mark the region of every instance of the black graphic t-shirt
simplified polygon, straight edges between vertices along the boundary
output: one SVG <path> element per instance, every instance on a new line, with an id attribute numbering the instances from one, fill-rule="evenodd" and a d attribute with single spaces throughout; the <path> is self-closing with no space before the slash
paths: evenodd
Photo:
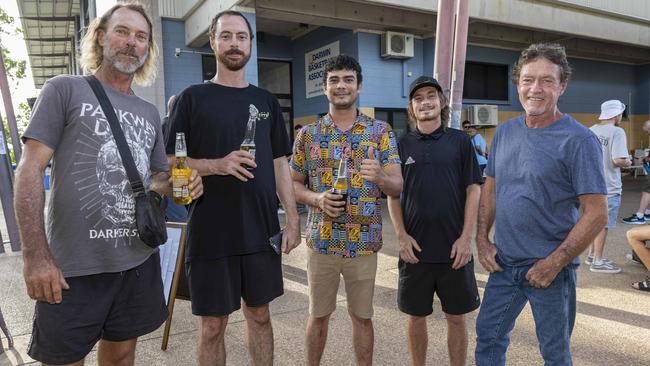
<path id="1" fill-rule="evenodd" d="M 47 230 L 50 249 L 65 277 L 70 277 L 109 272 L 117 272 L 132 268 L 143 262 L 155 251 L 140 241 L 135 224 L 135 204 L 127 177 L 109 125 L 90 86 L 82 77 L 63 75 L 51 79 L 45 84 L 35 104 L 31 120 L 22 138 L 37 140 L 54 150 L 52 169 L 52 188 L 48 209 Z M 150 185 L 152 173 L 168 170 L 158 111 L 153 105 L 136 96 L 124 94 L 104 85 L 107 95 L 110 100 L 130 148 L 135 164 L 146 187 Z"/>
<path id="2" fill-rule="evenodd" d="M 175 133 L 185 132 L 188 157 L 195 159 L 213 159 L 222 158 L 235 150 L 239 150 L 250 118 L 256 118 L 256 129 L 255 138 L 256 150 L 255 159 L 257 167 L 250 172 L 256 177 L 244 183 L 233 176 L 212 175 L 203 177 L 204 195 L 196 202 L 189 224 L 187 259 L 213 259 L 270 250 L 268 239 L 280 230 L 277 214 L 277 199 L 273 160 L 280 157 L 288 156 L 291 152 L 289 141 L 278 101 L 272 94 L 265 90 L 252 85 L 244 88 L 233 88 L 211 83 L 189 86 L 179 96 L 170 117 L 171 131 L 167 146 L 167 154 L 172 155 L 175 151 Z"/>

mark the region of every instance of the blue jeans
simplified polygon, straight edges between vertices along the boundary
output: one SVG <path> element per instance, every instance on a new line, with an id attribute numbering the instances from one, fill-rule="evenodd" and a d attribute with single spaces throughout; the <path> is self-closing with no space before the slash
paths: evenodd
<path id="1" fill-rule="evenodd" d="M 525 276 L 532 265 L 515 267 L 507 266 L 497 260 L 503 271 L 490 274 L 476 323 L 477 343 L 475 354 L 477 366 L 486 366 L 505 365 L 505 355 L 510 341 L 509 334 L 513 329 L 517 318 L 527 302 L 530 303 L 536 327 L 536 333 L 540 346 L 540 351 L 546 366 L 563 366 L 572 365 L 572 357 L 570 347 L 570 338 L 574 326 L 576 313 L 576 268 L 570 265 L 561 270 L 548 288 L 540 289 L 532 287 Z"/>

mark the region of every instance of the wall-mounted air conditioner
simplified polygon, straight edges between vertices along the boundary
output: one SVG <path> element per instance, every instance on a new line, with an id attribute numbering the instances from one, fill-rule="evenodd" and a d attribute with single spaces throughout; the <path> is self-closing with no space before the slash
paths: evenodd
<path id="1" fill-rule="evenodd" d="M 414 36 L 411 34 L 387 31 L 381 35 L 381 57 L 386 58 L 395 58 L 399 59 L 410 58 L 414 56 Z"/>
<path id="2" fill-rule="evenodd" d="M 470 123 L 477 126 L 496 126 L 498 123 L 498 109 L 497 105 L 471 105 L 469 109 L 469 113 Z"/>

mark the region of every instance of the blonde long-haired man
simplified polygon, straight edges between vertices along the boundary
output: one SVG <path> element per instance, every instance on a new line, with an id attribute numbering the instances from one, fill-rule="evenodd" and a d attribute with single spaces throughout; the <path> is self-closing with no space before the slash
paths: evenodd
<path id="1" fill-rule="evenodd" d="M 167 310 L 163 294 L 158 251 L 144 244 L 139 238 L 135 223 L 133 195 L 109 125 L 97 99 L 83 77 L 62 75 L 48 81 L 41 92 L 24 136 L 25 150 L 17 171 L 15 205 L 23 246 L 24 277 L 29 296 L 37 301 L 32 336 L 28 352 L 31 357 L 46 364 L 82 365 L 86 356 L 99 340 L 97 359 L 99 365 L 133 365 L 137 338 L 158 328 L 167 318 Z M 137 97 L 131 89 L 132 81 L 146 83 L 154 78 L 156 46 L 153 40 L 151 21 L 142 6 L 130 3 L 115 5 L 91 24 L 82 42 L 82 66 L 100 81 L 116 113 L 138 170 L 147 189 L 163 194 L 169 191 L 169 176 L 158 111 L 153 105 Z M 43 213 L 45 196 L 40 182 L 45 166 L 53 158 L 53 182 L 46 233 Z M 202 194 L 202 181 L 194 171 L 191 185 L 192 197 L 197 198 Z"/>

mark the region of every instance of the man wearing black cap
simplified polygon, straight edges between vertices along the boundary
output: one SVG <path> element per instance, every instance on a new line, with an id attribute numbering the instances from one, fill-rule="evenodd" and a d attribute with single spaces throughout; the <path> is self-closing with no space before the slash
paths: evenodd
<path id="1" fill-rule="evenodd" d="M 395 197 L 388 197 L 389 212 L 398 237 L 400 248 L 398 298 L 399 309 L 410 316 L 407 324 L 410 351 L 413 365 L 424 365 L 426 361 L 427 337 L 426 317 L 432 313 L 433 295 L 438 294 L 448 323 L 448 350 L 451 365 L 466 365 L 468 337 L 463 315 L 478 308 L 480 302 L 473 267 L 471 244 L 471 237 L 476 220 L 482 178 L 470 138 L 460 131 L 446 128 L 449 118 L 449 108 L 447 99 L 437 81 L 431 77 L 421 76 L 410 85 L 408 113 L 412 131 L 401 139 L 398 145 L 404 182 L 402 199 Z"/>

